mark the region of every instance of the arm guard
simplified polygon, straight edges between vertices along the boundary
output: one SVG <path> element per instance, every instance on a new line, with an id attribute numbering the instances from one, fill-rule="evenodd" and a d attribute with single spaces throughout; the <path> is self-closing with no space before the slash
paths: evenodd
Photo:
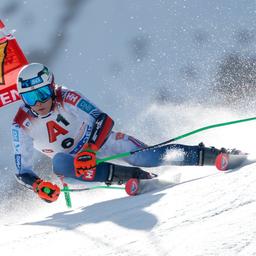
<path id="1" fill-rule="evenodd" d="M 107 139 L 110 134 L 114 124 L 114 122 L 107 114 L 103 113 L 101 113 L 97 118 L 94 125 L 91 135 L 89 139 L 88 143 L 92 143 L 96 145 L 99 150 L 103 145 Z"/>

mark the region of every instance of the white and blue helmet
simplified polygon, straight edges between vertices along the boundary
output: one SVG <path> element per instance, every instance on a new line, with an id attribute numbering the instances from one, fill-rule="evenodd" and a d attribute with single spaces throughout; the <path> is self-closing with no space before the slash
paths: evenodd
<path id="1" fill-rule="evenodd" d="M 42 64 L 38 63 L 31 63 L 24 66 L 20 71 L 18 75 L 17 82 L 17 86 L 18 92 L 25 103 L 30 106 L 34 106 L 38 102 L 45 102 L 55 95 L 55 91 L 54 78 L 53 74 L 47 67 Z"/>

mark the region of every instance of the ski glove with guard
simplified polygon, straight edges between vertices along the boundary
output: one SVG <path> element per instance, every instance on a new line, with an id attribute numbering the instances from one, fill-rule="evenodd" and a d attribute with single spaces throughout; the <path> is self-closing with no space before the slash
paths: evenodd
<path id="1" fill-rule="evenodd" d="M 77 177 L 83 176 L 82 177 L 83 179 L 89 181 L 95 180 L 94 179 L 96 172 L 96 153 L 98 149 L 98 148 L 95 144 L 91 143 L 86 143 L 83 147 L 83 149 L 76 155 L 74 159 L 74 163 L 75 173 Z"/>
<path id="2" fill-rule="evenodd" d="M 44 181 L 40 179 L 37 179 L 33 184 L 33 188 L 34 192 L 36 192 L 40 198 L 49 203 L 56 201 L 58 199 L 60 192 L 60 188 L 56 185 L 48 181 Z"/>

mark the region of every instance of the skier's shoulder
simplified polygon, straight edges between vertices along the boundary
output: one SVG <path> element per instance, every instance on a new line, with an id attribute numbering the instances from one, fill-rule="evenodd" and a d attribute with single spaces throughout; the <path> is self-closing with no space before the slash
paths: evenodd
<path id="1" fill-rule="evenodd" d="M 62 87 L 62 94 L 63 104 L 66 106 L 82 108 L 85 104 L 88 105 L 92 105 L 87 97 L 86 97 L 80 92 L 76 90 L 69 89 L 65 87 Z"/>
<path id="2" fill-rule="evenodd" d="M 74 106 L 78 104 L 76 103 L 78 103 L 80 99 L 84 97 L 81 93 L 75 90 L 70 89 L 65 87 L 62 87 L 62 91 L 63 99 L 64 104 L 72 105 Z"/>
<path id="3" fill-rule="evenodd" d="M 91 115 L 95 118 L 95 116 L 98 116 L 100 112 L 101 112 L 99 108 L 95 105 L 86 97 L 80 92 L 76 90 L 74 90 L 61 86 L 61 88 L 56 90 L 57 100 L 62 106 L 66 111 L 76 113 L 85 113 Z"/>
<path id="4" fill-rule="evenodd" d="M 28 109 L 24 103 L 22 103 L 18 109 L 14 118 L 13 119 L 13 124 L 16 125 L 20 125 L 18 126 L 25 128 L 23 127 L 29 126 L 33 118 L 33 116 L 29 108 Z"/>

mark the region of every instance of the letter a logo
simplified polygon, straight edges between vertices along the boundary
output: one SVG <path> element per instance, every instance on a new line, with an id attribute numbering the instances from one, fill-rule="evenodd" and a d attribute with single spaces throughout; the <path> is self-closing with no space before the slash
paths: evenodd
<path id="1" fill-rule="evenodd" d="M 61 135 L 59 134 L 65 135 L 69 132 L 66 130 L 58 124 L 57 123 L 53 121 L 50 121 L 46 123 L 48 131 L 49 138 L 49 142 L 52 143 L 56 141 L 58 136 Z"/>

